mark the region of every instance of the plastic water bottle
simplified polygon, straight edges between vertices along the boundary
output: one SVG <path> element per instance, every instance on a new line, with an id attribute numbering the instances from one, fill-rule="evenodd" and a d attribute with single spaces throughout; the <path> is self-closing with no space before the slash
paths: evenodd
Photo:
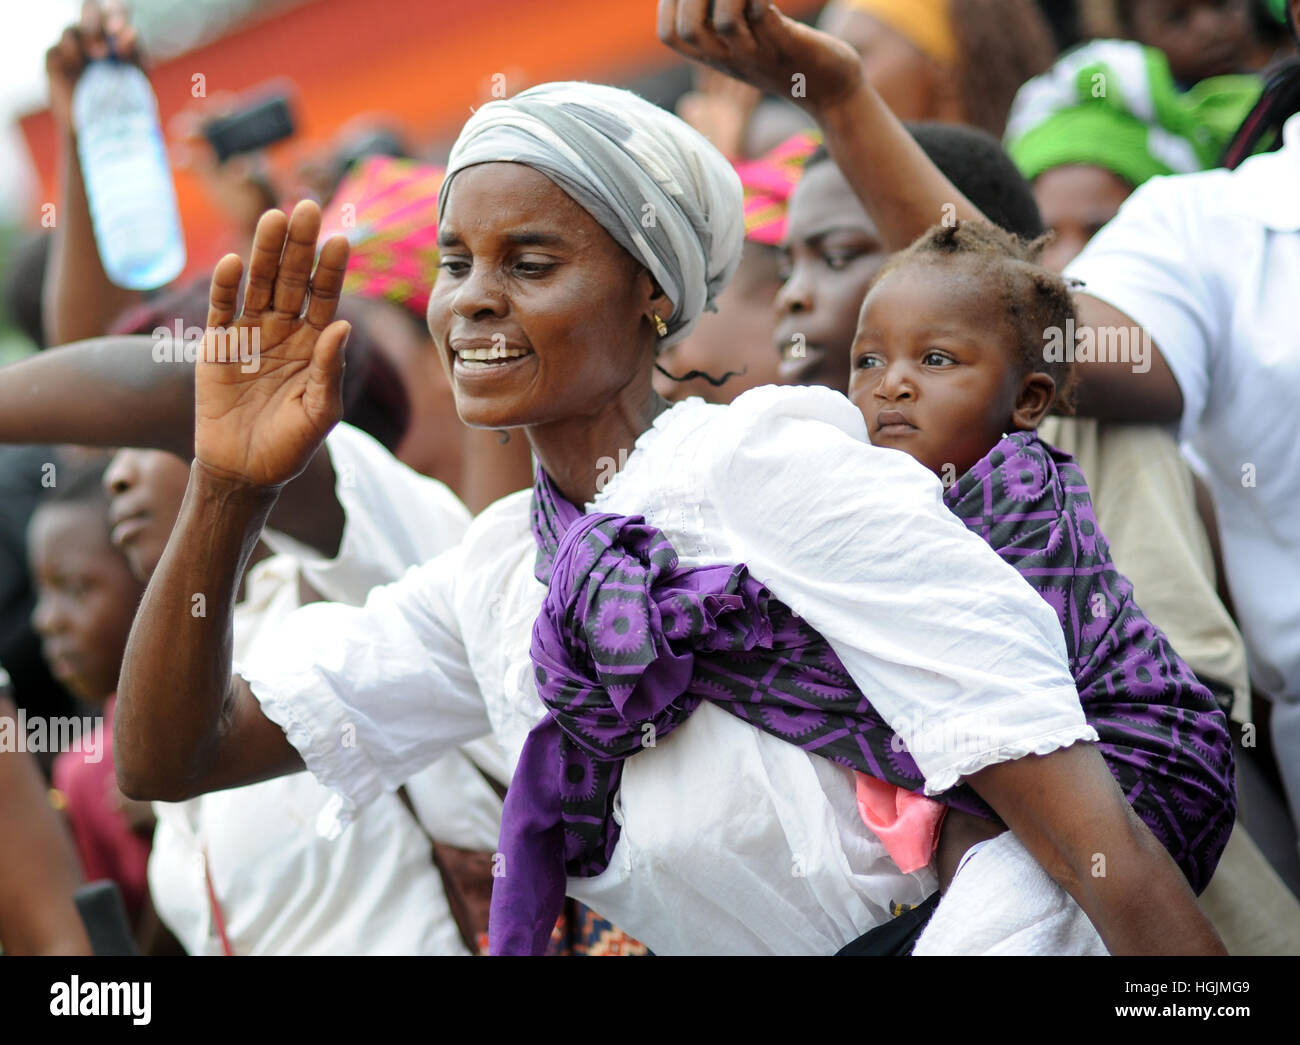
<path id="1" fill-rule="evenodd" d="M 186 256 L 173 183 L 160 128 L 156 99 L 146 76 L 137 66 L 112 58 L 90 62 L 79 79 L 72 98 L 72 115 L 77 137 L 78 152 L 99 254 L 106 274 L 116 285 L 139 290 L 157 288 L 176 278 L 184 268 Z"/>

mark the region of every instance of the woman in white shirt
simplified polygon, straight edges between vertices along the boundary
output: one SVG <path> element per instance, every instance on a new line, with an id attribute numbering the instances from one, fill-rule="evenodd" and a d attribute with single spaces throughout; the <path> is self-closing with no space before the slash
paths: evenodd
<path id="1" fill-rule="evenodd" d="M 461 132 L 442 191 L 439 236 L 443 268 L 429 304 L 430 331 L 452 378 L 461 419 L 478 427 L 523 428 L 539 462 L 538 489 L 506 497 L 476 518 L 461 545 L 372 593 L 365 606 L 309 605 L 286 620 L 276 654 L 230 670 L 232 585 L 283 485 L 305 467 L 335 420 L 346 323 L 332 322 L 347 243 L 329 239 L 312 271 L 320 215 L 312 203 L 263 217 L 250 262 L 242 323 L 259 331 L 263 355 L 257 375 L 207 361 L 196 367 L 195 456 L 185 507 L 136 619 L 118 693 L 119 779 L 126 794 L 175 799 L 307 767 L 343 797 L 340 820 L 454 746 L 493 733 L 516 764 L 558 710 L 529 635 L 545 602 L 563 598 L 563 588 L 538 580 L 547 493 L 578 517 L 555 552 L 557 578 L 582 560 L 569 535 L 608 523 L 634 528 L 688 571 L 747 565 L 750 577 L 817 631 L 915 759 L 932 794 L 967 781 L 1088 915 L 1111 951 L 1222 951 L 1175 866 L 1121 799 L 1082 716 L 1055 615 L 1021 578 L 943 508 L 938 481 L 909 458 L 869 446 L 860 413 L 829 390 L 758 388 L 725 408 L 690 400 L 670 410 L 651 390 L 656 348 L 684 336 L 735 270 L 741 243 L 741 191 L 726 160 L 680 121 L 625 91 L 556 83 L 481 108 Z M 660 739 L 636 689 L 596 731 L 624 745 L 621 783 L 599 824 L 607 849 L 580 867 L 539 858 L 500 867 L 511 900 L 493 951 L 535 950 L 553 881 L 660 952 L 830 953 L 887 919 L 892 904 L 918 904 L 936 888 L 930 869 L 904 876 L 858 821 L 851 772 L 802 746 L 804 703 L 776 703 L 748 722 L 708 700 Z M 571 763 L 542 787 L 533 761 L 512 792 L 522 835 L 552 833 L 588 785 Z M 243 265 L 227 256 L 214 273 L 210 326 L 230 327 Z M 664 649 L 645 669 L 669 676 L 690 650 Z M 645 638 L 627 614 L 608 633 Z M 611 682 L 588 694 L 603 709 L 619 688 Z M 1128 873 L 1095 876 L 1097 852 Z M 863 727 L 855 711 L 826 751 Z M 760 615 L 732 610 L 729 619 L 761 629 Z M 189 613 L 194 592 L 206 593 L 206 617 Z M 726 615 L 728 594 L 703 612 Z"/>

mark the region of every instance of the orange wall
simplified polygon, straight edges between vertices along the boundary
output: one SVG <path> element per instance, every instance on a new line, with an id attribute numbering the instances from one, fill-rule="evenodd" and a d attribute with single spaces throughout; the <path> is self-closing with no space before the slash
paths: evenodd
<path id="1" fill-rule="evenodd" d="M 672 64 L 677 58 L 655 37 L 655 0 L 311 0 L 245 24 L 219 40 L 151 67 L 150 74 L 158 98 L 164 127 L 176 112 L 196 105 L 190 91 L 195 73 L 204 75 L 207 95 L 248 90 L 276 77 L 286 77 L 295 84 L 294 112 L 299 131 L 294 139 L 269 151 L 270 162 L 281 170 L 310 148 L 328 141 L 340 125 L 359 112 L 381 111 L 398 116 L 418 142 L 453 136 L 473 106 L 491 99 L 493 74 L 504 73 L 506 91 L 512 94 L 526 85 L 557 79 L 627 80 Z M 220 251 L 221 221 L 195 177 L 181 170 L 175 179 L 194 268 L 210 263 Z M 48 110 L 25 116 L 20 122 L 40 174 L 42 200 L 55 200 L 55 141 Z M 818 8 L 822 0 L 790 0 L 782 9 L 802 15 Z"/>

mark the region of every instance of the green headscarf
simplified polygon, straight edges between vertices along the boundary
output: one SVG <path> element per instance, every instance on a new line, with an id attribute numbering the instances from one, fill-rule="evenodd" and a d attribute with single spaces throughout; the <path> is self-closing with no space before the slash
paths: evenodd
<path id="1" fill-rule="evenodd" d="M 1226 145 L 1261 93 L 1262 81 L 1254 75 L 1212 77 L 1183 92 L 1176 86 L 1163 52 L 1131 41 L 1104 40 L 1088 43 L 1064 55 L 1045 73 L 1028 81 L 1018 92 L 1009 118 L 1005 144 L 1012 159 L 1030 181 L 1047 170 L 1066 165 L 1095 165 L 1111 171 L 1136 187 L 1153 176 L 1191 172 L 1215 166 Z"/>

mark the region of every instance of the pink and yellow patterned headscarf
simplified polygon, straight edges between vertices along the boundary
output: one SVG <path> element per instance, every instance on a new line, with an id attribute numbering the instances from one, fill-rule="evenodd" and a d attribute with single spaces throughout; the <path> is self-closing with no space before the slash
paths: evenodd
<path id="1" fill-rule="evenodd" d="M 744 191 L 745 239 L 770 245 L 778 245 L 785 235 L 789 199 L 802 174 L 805 163 L 821 142 L 821 135 L 813 130 L 797 134 L 755 160 L 736 162 L 735 167 Z"/>
<path id="2" fill-rule="evenodd" d="M 410 160 L 375 155 L 358 163 L 341 182 L 323 217 L 322 238 L 338 233 L 348 237 L 351 251 L 343 292 L 395 302 L 424 318 L 432 286 L 438 274 L 437 224 L 438 194 L 445 172 L 443 168 Z"/>

